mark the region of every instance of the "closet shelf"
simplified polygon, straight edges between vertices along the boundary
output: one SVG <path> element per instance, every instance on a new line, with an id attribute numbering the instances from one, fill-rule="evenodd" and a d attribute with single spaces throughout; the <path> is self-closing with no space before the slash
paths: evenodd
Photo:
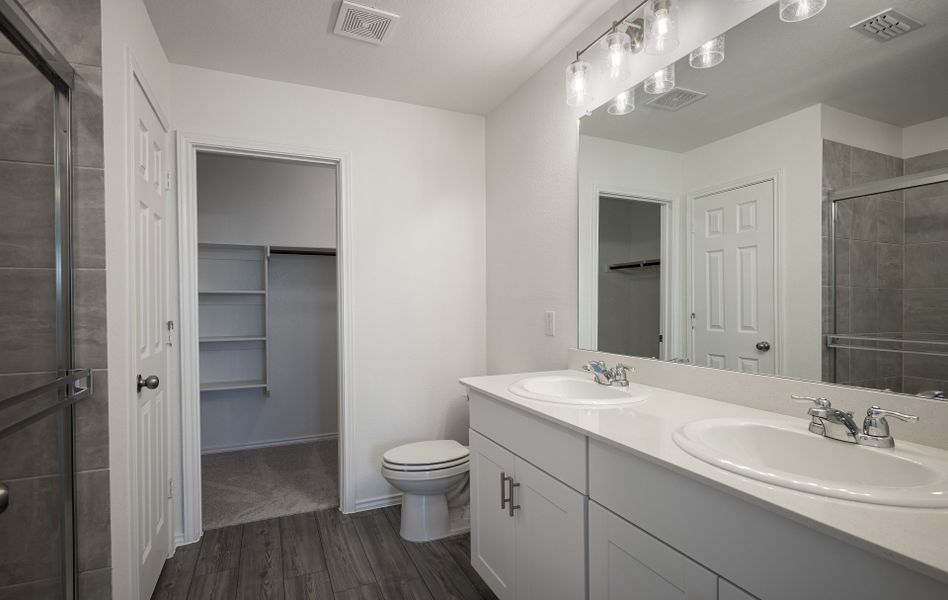
<path id="1" fill-rule="evenodd" d="M 210 336 L 208 337 L 202 337 L 199 339 L 200 343 L 222 343 L 231 342 L 266 341 L 266 336 Z"/>
<path id="2" fill-rule="evenodd" d="M 648 260 L 624 262 L 607 265 L 609 270 L 624 270 L 655 266 L 659 266 L 661 263 L 660 259 L 648 259 Z"/>
<path id="3" fill-rule="evenodd" d="M 201 392 L 223 391 L 234 390 L 267 388 L 267 383 L 262 380 L 251 380 L 249 381 L 212 382 L 210 383 L 201 383 L 200 388 Z"/>

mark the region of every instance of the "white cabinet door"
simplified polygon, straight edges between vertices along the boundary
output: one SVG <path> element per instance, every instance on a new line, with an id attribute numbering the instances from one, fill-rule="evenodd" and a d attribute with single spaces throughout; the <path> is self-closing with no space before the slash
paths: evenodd
<path id="1" fill-rule="evenodd" d="M 502 496 L 506 489 L 504 477 L 512 477 L 515 467 L 513 454 L 474 431 L 470 430 L 471 506 L 471 524 L 472 564 L 474 568 L 500 600 L 512 600 L 516 597 L 516 542 L 515 519 L 509 515 L 508 509 L 502 506 Z"/>
<path id="2" fill-rule="evenodd" d="M 643 531 L 593 502 L 589 502 L 589 600 L 717 600 L 718 577 L 714 574 Z"/>
<path id="3" fill-rule="evenodd" d="M 585 598 L 585 562 L 584 558 L 585 498 L 581 494 L 520 458 L 516 456 L 515 483 L 512 496 L 516 507 L 516 581 L 517 599 L 522 600 L 576 600 Z"/>

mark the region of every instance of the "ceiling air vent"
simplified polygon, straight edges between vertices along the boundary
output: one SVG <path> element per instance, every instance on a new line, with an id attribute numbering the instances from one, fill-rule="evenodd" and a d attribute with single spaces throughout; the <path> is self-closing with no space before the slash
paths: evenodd
<path id="1" fill-rule="evenodd" d="M 653 99 L 645 104 L 651 107 L 669 111 L 677 111 L 705 97 L 705 93 L 700 92 L 683 88 L 676 88 Z"/>
<path id="2" fill-rule="evenodd" d="M 878 41 L 885 42 L 922 27 L 922 24 L 892 9 L 888 9 L 851 26 L 852 29 Z"/>
<path id="3" fill-rule="evenodd" d="M 360 5 L 344 0 L 341 4 L 334 30 L 335 34 L 367 42 L 378 45 L 383 43 L 391 34 L 399 18 L 398 15 L 370 7 Z"/>

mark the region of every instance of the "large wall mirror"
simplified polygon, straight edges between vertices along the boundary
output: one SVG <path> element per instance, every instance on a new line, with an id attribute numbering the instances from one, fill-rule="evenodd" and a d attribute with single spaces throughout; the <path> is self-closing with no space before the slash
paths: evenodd
<path id="1" fill-rule="evenodd" d="M 649 93 L 659 80 L 638 83 L 624 96 L 592 111 L 580 120 L 579 165 L 580 265 L 580 347 L 740 371 L 825 381 L 936 397 L 948 389 L 948 2 L 937 0 L 830 0 L 819 16 L 797 23 L 781 22 L 774 4 L 724 34 L 723 61 L 707 68 L 708 53 L 694 53 L 675 62 L 671 91 Z"/>

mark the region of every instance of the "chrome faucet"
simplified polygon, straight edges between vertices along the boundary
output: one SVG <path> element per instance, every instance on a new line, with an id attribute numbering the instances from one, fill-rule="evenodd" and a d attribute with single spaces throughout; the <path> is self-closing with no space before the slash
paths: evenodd
<path id="1" fill-rule="evenodd" d="M 813 404 L 806 413 L 811 417 L 809 431 L 828 438 L 845 442 L 882 448 L 894 448 L 894 440 L 891 435 L 886 417 L 891 416 L 907 422 L 917 422 L 919 417 L 873 406 L 869 409 L 863 423 L 862 431 L 858 428 L 852 413 L 833 408 L 830 401 L 825 398 L 791 395 L 791 399 L 802 402 L 809 402 Z"/>
<path id="2" fill-rule="evenodd" d="M 634 368 L 619 363 L 613 368 L 607 368 L 604 361 L 591 361 L 582 366 L 583 370 L 593 373 L 596 383 L 603 385 L 607 385 L 623 387 L 627 387 L 629 383 L 627 378 L 629 373 L 634 372 Z"/>

